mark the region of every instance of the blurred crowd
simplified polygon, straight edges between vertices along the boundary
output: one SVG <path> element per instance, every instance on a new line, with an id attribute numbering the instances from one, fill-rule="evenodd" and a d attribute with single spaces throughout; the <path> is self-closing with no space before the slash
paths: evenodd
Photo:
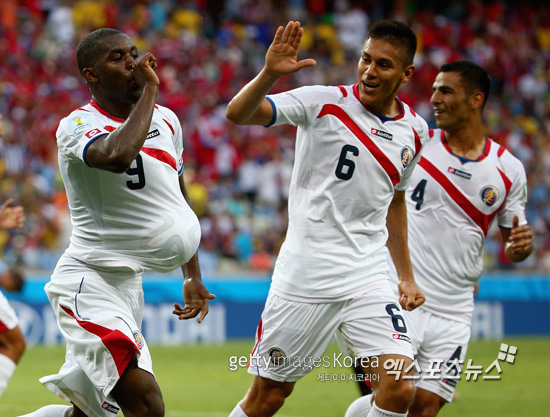
<path id="1" fill-rule="evenodd" d="M 541 2 L 485 1 L 478 1 L 331 0 L 1 0 L 0 17 L 0 112 L 4 117 L 4 133 L 0 143 L 0 202 L 12 196 L 25 207 L 28 221 L 24 230 L 0 235 L 0 246 L 8 263 L 18 263 L 29 269 L 50 272 L 68 243 L 70 228 L 66 197 L 58 174 L 55 132 L 60 119 L 89 100 L 90 94 L 76 67 L 75 48 L 80 38 L 98 27 L 112 27 L 126 32 L 141 51 L 152 51 L 158 60 L 161 91 L 157 101 L 173 110 L 179 116 L 184 134 L 186 179 L 191 199 L 201 222 L 203 236 L 199 256 L 204 274 L 269 272 L 286 232 L 288 186 L 293 166 L 294 128 L 237 127 L 225 119 L 225 106 L 232 96 L 262 68 L 265 52 L 277 27 L 291 20 L 300 20 L 305 29 L 300 56 L 315 58 L 318 65 L 280 80 L 273 93 L 306 84 L 355 84 L 357 60 L 370 23 L 386 17 L 407 21 L 418 35 L 417 73 L 398 95 L 435 127 L 430 102 L 431 86 L 441 64 L 458 59 L 472 60 L 486 68 L 492 76 L 492 94 L 485 112 L 486 134 L 507 148 L 523 162 L 528 174 L 529 194 L 527 218 L 535 234 L 535 254 L 522 264 L 512 266 L 504 258 L 498 230 L 491 230 L 487 245 L 486 265 L 488 270 L 512 269 L 540 272 L 550 272 L 550 94 L 550 9 Z"/>

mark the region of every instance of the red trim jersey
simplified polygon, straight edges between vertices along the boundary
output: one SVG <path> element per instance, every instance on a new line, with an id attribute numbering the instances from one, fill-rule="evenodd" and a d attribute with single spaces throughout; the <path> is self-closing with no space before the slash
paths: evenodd
<path id="1" fill-rule="evenodd" d="M 428 128 L 425 121 L 414 113 L 407 105 L 399 101 L 403 113 L 393 119 L 377 115 L 361 103 L 356 85 L 343 87 L 310 86 L 267 97 L 274 106 L 274 125 L 287 124 L 297 126 L 295 161 L 290 187 L 289 202 L 289 224 L 286 238 L 275 265 L 271 290 L 283 298 L 301 301 L 344 300 L 360 294 L 383 274 L 389 271 L 385 253 L 387 236 L 386 217 L 395 189 L 405 190 L 422 145 L 422 141 L 428 137 Z"/>
<path id="2" fill-rule="evenodd" d="M 525 208 L 527 197 L 526 175 L 522 163 L 504 148 L 488 138 L 483 155 L 476 160 L 466 160 L 455 155 L 445 140 L 443 131 L 438 129 L 430 132 L 432 139 L 425 144 L 420 161 L 411 178 L 411 186 L 407 191 L 409 247 L 416 281 L 426 296 L 426 302 L 421 307 L 434 313 L 470 324 L 473 307 L 473 288 L 483 269 L 485 239 L 489 229 L 495 220 L 500 228 L 511 228 L 514 215 L 518 216 L 520 225 L 526 225 Z"/>
<path id="3" fill-rule="evenodd" d="M 118 174 L 90 167 L 86 161 L 86 151 L 93 141 L 115 130 L 123 124 L 125 120 L 110 116 L 93 101 L 87 105 L 74 111 L 67 117 L 61 120 L 57 133 L 57 140 L 60 170 L 67 194 L 73 228 L 69 247 L 65 254 L 94 268 L 107 268 L 136 273 L 150 269 L 160 272 L 170 271 L 187 262 L 197 249 L 200 239 L 200 227 L 196 216 L 185 200 L 179 186 L 179 177 L 183 170 L 183 148 L 181 127 L 177 117 L 170 109 L 156 105 L 145 143 L 130 167 L 125 173 Z"/>

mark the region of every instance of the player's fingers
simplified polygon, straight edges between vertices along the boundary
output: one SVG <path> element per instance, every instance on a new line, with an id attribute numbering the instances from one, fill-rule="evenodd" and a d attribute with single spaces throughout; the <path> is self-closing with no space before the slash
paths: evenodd
<path id="1" fill-rule="evenodd" d="M 209 312 L 209 302 L 206 298 L 201 309 L 201 313 L 198 320 L 198 323 L 201 323 Z"/>
<path id="2" fill-rule="evenodd" d="M 5 208 L 10 206 L 13 202 L 14 201 L 13 198 L 9 198 L 2 204 L 1 209 L 1 210 L 5 209 Z"/>
<path id="3" fill-rule="evenodd" d="M 283 26 L 279 26 L 274 36 L 274 38 L 272 42 L 272 45 L 276 45 L 280 43 L 282 35 L 284 30 Z"/>
<path id="4" fill-rule="evenodd" d="M 288 44 L 292 46 L 294 45 L 299 32 L 300 32 L 300 22 L 298 21 L 296 21 L 290 32 L 288 39 Z"/>
<path id="5" fill-rule="evenodd" d="M 282 43 L 287 43 L 293 28 L 295 23 L 293 21 L 289 21 L 282 34 L 280 41 Z"/>
<path id="6" fill-rule="evenodd" d="M 512 229 L 514 229 L 518 227 L 519 225 L 519 218 L 517 215 L 513 217 L 513 222 Z"/>

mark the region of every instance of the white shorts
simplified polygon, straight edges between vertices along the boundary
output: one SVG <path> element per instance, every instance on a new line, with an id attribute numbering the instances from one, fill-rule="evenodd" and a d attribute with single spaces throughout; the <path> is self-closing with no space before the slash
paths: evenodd
<path id="1" fill-rule="evenodd" d="M 57 375 L 44 376 L 40 380 L 48 389 L 63 399 L 73 403 L 89 417 L 113 417 L 119 412 L 119 406 L 109 394 L 133 357 L 137 354 L 139 367 L 153 374 L 150 352 L 140 330 L 144 303 L 141 276 L 115 283 L 107 283 L 97 271 L 87 270 L 78 274 L 54 275 L 51 281 L 44 287 L 56 315 L 59 327 L 67 343 L 66 361 Z"/>
<path id="2" fill-rule="evenodd" d="M 413 342 L 413 349 L 415 353 L 415 375 L 419 377 L 415 381 L 415 386 L 434 393 L 448 402 L 452 401 L 454 392 L 460 376 L 465 357 L 470 336 L 470 326 L 465 323 L 445 318 L 431 313 L 421 308 L 405 313 L 405 317 Z"/>
<path id="3" fill-rule="evenodd" d="M 248 369 L 249 373 L 281 382 L 294 382 L 305 376 L 315 368 L 338 366 L 343 363 L 342 358 L 322 357 L 336 333 L 347 348 L 351 359 L 393 354 L 402 355 L 413 359 L 411 343 L 401 315 L 401 309 L 389 281 L 375 282 L 367 292 L 355 298 L 342 301 L 318 303 L 306 303 L 286 300 L 270 292 L 258 327 L 255 346 L 251 355 Z"/>
<path id="4" fill-rule="evenodd" d="M 6 297 L 0 291 L 0 333 L 3 333 L 13 329 L 18 326 L 18 319 L 15 312 L 9 303 Z"/>

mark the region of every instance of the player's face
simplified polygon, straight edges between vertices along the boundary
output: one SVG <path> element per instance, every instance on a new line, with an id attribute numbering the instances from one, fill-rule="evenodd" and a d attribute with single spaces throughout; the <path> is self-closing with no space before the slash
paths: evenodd
<path id="1" fill-rule="evenodd" d="M 467 126 L 472 109 L 470 101 L 470 96 L 461 83 L 461 77 L 459 73 L 455 72 L 440 72 L 437 76 L 433 84 L 432 89 L 433 93 L 431 99 L 431 103 L 433 107 L 436 120 L 437 127 L 446 130 L 455 130 L 463 126 Z"/>
<path id="2" fill-rule="evenodd" d="M 406 83 L 410 78 L 415 70 L 413 65 L 405 67 L 403 59 L 404 52 L 400 49 L 385 41 L 369 38 L 366 42 L 358 64 L 358 69 L 359 85 L 358 83 L 359 96 L 362 103 L 371 107 L 374 112 L 385 115 L 392 106 L 398 91 L 402 83 Z"/>
<path id="3" fill-rule="evenodd" d="M 134 80 L 132 68 L 135 66 L 138 60 L 138 52 L 137 48 L 131 41 L 129 37 L 123 34 L 117 34 L 104 39 L 104 46 L 99 55 L 99 58 L 94 68 L 97 78 L 96 89 L 101 89 L 104 94 L 114 102 L 120 102 L 128 104 L 136 103 L 142 94 L 143 89 L 138 86 Z"/>

